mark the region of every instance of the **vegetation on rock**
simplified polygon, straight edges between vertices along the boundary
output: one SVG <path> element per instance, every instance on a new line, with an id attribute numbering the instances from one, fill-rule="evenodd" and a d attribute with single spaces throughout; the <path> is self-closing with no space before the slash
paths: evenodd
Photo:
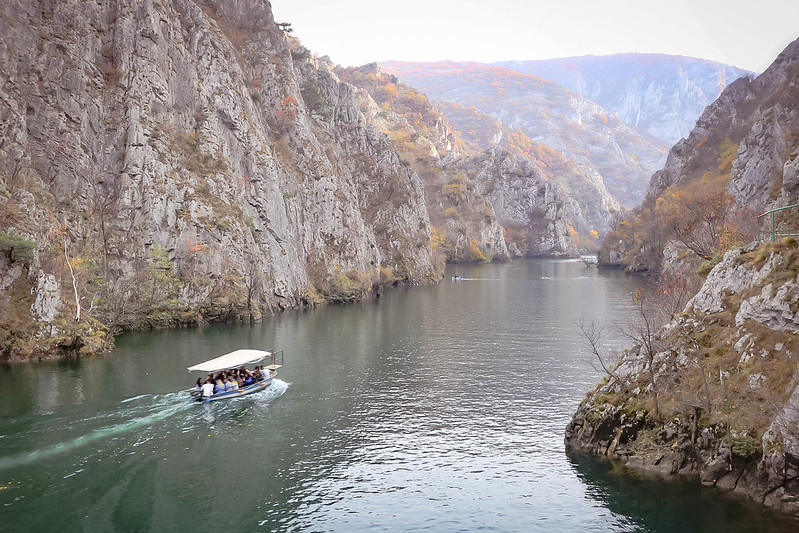
<path id="1" fill-rule="evenodd" d="M 641 307 L 642 318 L 666 309 L 663 328 L 637 327 L 632 349 L 623 351 L 614 363 L 601 355 L 595 328 L 583 326 L 590 346 L 607 377 L 583 402 L 566 431 L 567 447 L 623 459 L 627 464 L 665 473 L 698 473 L 702 483 L 736 491 L 799 518 L 797 474 L 799 467 L 799 251 L 795 236 L 772 242 L 756 242 L 755 213 L 796 203 L 798 192 L 796 117 L 797 94 L 794 81 L 799 54 L 799 40 L 790 45 L 764 74 L 754 80 L 742 79 L 729 86 L 706 111 L 689 137 L 673 147 L 665 168 L 654 175 L 646 201 L 606 237 L 600 257 L 603 262 L 683 280 L 679 287 L 694 295 L 684 307 L 675 305 L 675 287 L 659 287 L 648 295 L 649 303 Z M 768 218 L 769 229 L 760 233 L 767 238 L 797 231 L 795 207 Z"/>
<path id="2" fill-rule="evenodd" d="M 327 64 L 316 59 L 282 26 L 275 25 L 269 4 L 251 0 L 232 2 L 213 0 L 134 4 L 69 0 L 42 7 L 32 0 L 0 5 L 0 36 L 12 49 L 0 66 L 4 84 L 0 112 L 8 125 L 0 150 L 0 357 L 4 360 L 81 355 L 109 346 L 118 330 L 220 321 L 254 320 L 283 308 L 373 296 L 387 283 L 430 283 L 440 276 L 432 257 L 429 224 L 420 180 L 385 136 L 367 125 L 350 86 L 339 82 Z"/>

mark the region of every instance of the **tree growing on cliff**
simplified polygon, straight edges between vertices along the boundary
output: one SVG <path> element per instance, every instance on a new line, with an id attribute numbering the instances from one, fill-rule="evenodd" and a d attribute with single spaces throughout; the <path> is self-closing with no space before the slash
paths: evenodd
<path id="1" fill-rule="evenodd" d="M 655 419 L 660 419 L 660 414 L 658 395 L 658 387 L 656 376 L 655 360 L 658 352 L 657 332 L 662 322 L 658 320 L 660 310 L 652 297 L 646 294 L 645 289 L 638 289 L 633 296 L 636 313 L 635 317 L 631 323 L 620 328 L 622 335 L 632 342 L 638 347 L 639 355 L 645 363 L 653 404 L 653 414 Z"/>
<path id="2" fill-rule="evenodd" d="M 675 240 L 705 260 L 711 260 L 717 253 L 726 251 L 735 245 L 751 238 L 750 232 L 740 223 L 750 217 L 739 217 L 734 205 L 734 197 L 720 184 L 708 184 L 698 182 L 676 191 L 670 192 L 667 198 L 659 198 L 656 212 L 662 219 L 665 227 Z"/>
<path id="3" fill-rule="evenodd" d="M 246 260 L 246 268 L 244 274 L 244 281 L 247 294 L 247 309 L 251 320 L 256 320 L 260 315 L 260 311 L 256 312 L 254 305 L 258 300 L 262 293 L 263 279 L 263 272 L 260 267 L 261 263 L 250 253 Z"/>
<path id="4" fill-rule="evenodd" d="M 598 326 L 593 322 L 587 324 L 583 319 L 579 319 L 577 323 L 585 339 L 590 351 L 598 363 L 600 368 L 598 368 L 592 364 L 595 370 L 601 370 L 609 379 L 614 381 L 620 385 L 623 391 L 627 390 L 626 382 L 615 370 L 617 364 L 608 360 L 605 356 L 601 355 L 600 348 L 604 331 L 604 326 Z"/>

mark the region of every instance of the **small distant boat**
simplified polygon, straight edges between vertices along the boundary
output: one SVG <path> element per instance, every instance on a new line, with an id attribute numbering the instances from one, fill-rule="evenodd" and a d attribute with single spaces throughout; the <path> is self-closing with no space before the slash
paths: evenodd
<path id="1" fill-rule="evenodd" d="M 192 397 L 195 401 L 204 402 L 236 398 L 254 393 L 263 390 L 269 386 L 276 375 L 278 369 L 283 366 L 283 350 L 277 352 L 247 349 L 240 349 L 235 351 L 195 365 L 187 368 L 189 372 L 199 371 L 209 375 L 222 371 L 238 369 L 243 366 L 257 364 L 269 358 L 272 363 L 263 366 L 268 370 L 270 375 L 249 385 L 243 386 L 235 390 L 216 393 L 209 397 L 204 397 L 192 393 Z M 280 364 L 277 363 L 279 353 Z M 190 392 L 195 392 L 191 388 Z"/>
<path id="2" fill-rule="evenodd" d="M 587 266 L 597 266 L 598 264 L 598 256 L 594 254 L 595 255 L 589 255 L 585 254 L 587 255 L 581 255 L 580 258 L 585 264 Z"/>
<path id="3" fill-rule="evenodd" d="M 452 276 L 452 281 L 463 281 L 465 278 L 462 276 Z"/>

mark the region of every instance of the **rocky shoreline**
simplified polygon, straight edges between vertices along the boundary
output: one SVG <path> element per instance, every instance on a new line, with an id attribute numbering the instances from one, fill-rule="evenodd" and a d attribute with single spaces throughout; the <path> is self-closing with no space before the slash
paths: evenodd
<path id="1" fill-rule="evenodd" d="M 567 452 L 585 452 L 622 461 L 628 467 L 666 475 L 695 476 L 702 484 L 737 493 L 799 519 L 799 338 L 799 314 L 797 307 L 797 243 L 792 238 L 779 242 L 728 252 L 721 263 L 711 271 L 702 288 L 677 318 L 656 333 L 652 357 L 639 345 L 624 351 L 603 382 L 584 399 L 564 433 Z"/>

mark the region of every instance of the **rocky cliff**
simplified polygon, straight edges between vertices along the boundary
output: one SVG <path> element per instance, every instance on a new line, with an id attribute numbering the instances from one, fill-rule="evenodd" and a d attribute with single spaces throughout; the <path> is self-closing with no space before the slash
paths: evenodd
<path id="1" fill-rule="evenodd" d="M 463 144 L 446 119 L 424 94 L 404 85 L 393 76 L 383 74 L 376 63 L 356 68 L 336 68 L 340 78 L 360 88 L 356 94 L 363 113 L 369 123 L 389 135 L 399 153 L 416 171 L 423 183 L 427 210 L 432 224 L 434 251 L 439 261 L 458 262 L 495 261 L 507 260 L 512 256 L 505 241 L 503 230 L 489 201 L 481 194 L 473 176 L 459 171 L 450 163 L 464 156 L 462 152 Z"/>
<path id="2" fill-rule="evenodd" d="M 440 99 L 436 103 L 467 147 L 464 152 L 475 155 L 498 148 L 531 163 L 543 179 L 562 189 L 562 195 L 570 197 L 569 202 L 576 202 L 580 209 L 571 211 L 567 222 L 576 229 L 579 248 L 585 250 L 595 250 L 601 237 L 608 231 L 612 222 L 625 210 L 607 189 L 601 175 L 595 169 L 583 164 L 579 164 L 546 144 L 533 142 L 522 130 L 510 128 L 501 122 L 473 107 L 463 107 Z M 513 195 L 506 195 L 508 200 L 512 200 Z"/>
<path id="3" fill-rule="evenodd" d="M 535 61 L 507 61 L 494 64 L 553 81 L 597 103 L 614 114 L 626 124 L 672 145 L 690 133 L 699 117 L 707 106 L 716 100 L 722 90 L 737 79 L 754 73 L 727 65 L 695 58 L 657 54 L 617 54 L 608 56 L 587 56 Z"/>
<path id="4" fill-rule="evenodd" d="M 796 239 L 788 238 L 780 242 L 730 251 L 708 276 L 702 288 L 678 317 L 659 330 L 645 328 L 645 319 L 632 329 L 637 345 L 622 353 L 615 365 L 605 360 L 606 379 L 583 401 L 566 430 L 566 449 L 590 452 L 621 460 L 629 465 L 666 474 L 698 474 L 702 483 L 739 493 L 799 518 L 799 330 L 798 293 L 799 250 Z M 651 309 L 665 305 L 656 299 L 642 306 L 641 318 L 647 318 Z"/>
<path id="5" fill-rule="evenodd" d="M 606 261 L 635 270 L 658 271 L 664 261 L 664 252 L 677 243 L 684 253 L 693 254 L 703 260 L 717 262 L 732 245 L 741 245 L 757 237 L 756 215 L 769 209 L 795 204 L 799 198 L 799 134 L 799 90 L 796 85 L 799 62 L 799 40 L 787 47 L 764 73 L 756 78 L 743 77 L 730 84 L 704 112 L 689 136 L 676 144 L 669 153 L 664 168 L 653 174 L 644 202 L 605 243 L 602 255 Z M 795 216 L 790 212 L 783 212 L 774 219 L 777 232 L 796 232 Z M 763 230 L 771 232 L 770 224 L 764 224 Z"/>
<path id="6" fill-rule="evenodd" d="M 251 319 L 276 310 L 324 301 L 363 298 L 382 282 L 425 282 L 435 278 L 423 189 L 417 174 L 398 155 L 388 137 L 366 123 L 351 85 L 340 83 L 329 67 L 313 58 L 274 23 L 269 3 L 261 0 L 143 0 L 135 3 L 15 0 L 0 5 L 0 113 L 3 130 L 0 142 L 0 285 L 2 358 L 48 357 L 96 349 L 108 342 L 106 330 L 210 320 Z"/>
<path id="7" fill-rule="evenodd" d="M 771 205 L 795 199 L 797 195 L 793 166 L 789 166 L 787 187 L 783 180 L 783 169 L 786 164 L 795 165 L 799 143 L 799 91 L 796 84 L 799 67 L 799 40 L 789 45 L 766 71 L 756 78 L 744 77 L 731 84 L 703 113 L 689 136 L 675 145 L 670 152 L 664 168 L 652 177 L 648 198 L 658 197 L 667 187 L 701 179 L 707 173 L 718 174 L 728 164 L 729 190 L 734 196 L 738 205 L 747 207 L 759 212 Z"/>
<path id="8" fill-rule="evenodd" d="M 578 203 L 556 184 L 545 179 L 540 170 L 528 160 L 515 156 L 500 148 L 496 147 L 476 156 L 453 161 L 453 166 L 466 174 L 474 177 L 478 194 L 487 198 L 509 236 L 508 240 L 513 243 L 514 253 L 527 256 L 576 257 L 579 253 L 576 240 L 577 231 L 576 226 L 586 232 L 586 224 Z"/>

